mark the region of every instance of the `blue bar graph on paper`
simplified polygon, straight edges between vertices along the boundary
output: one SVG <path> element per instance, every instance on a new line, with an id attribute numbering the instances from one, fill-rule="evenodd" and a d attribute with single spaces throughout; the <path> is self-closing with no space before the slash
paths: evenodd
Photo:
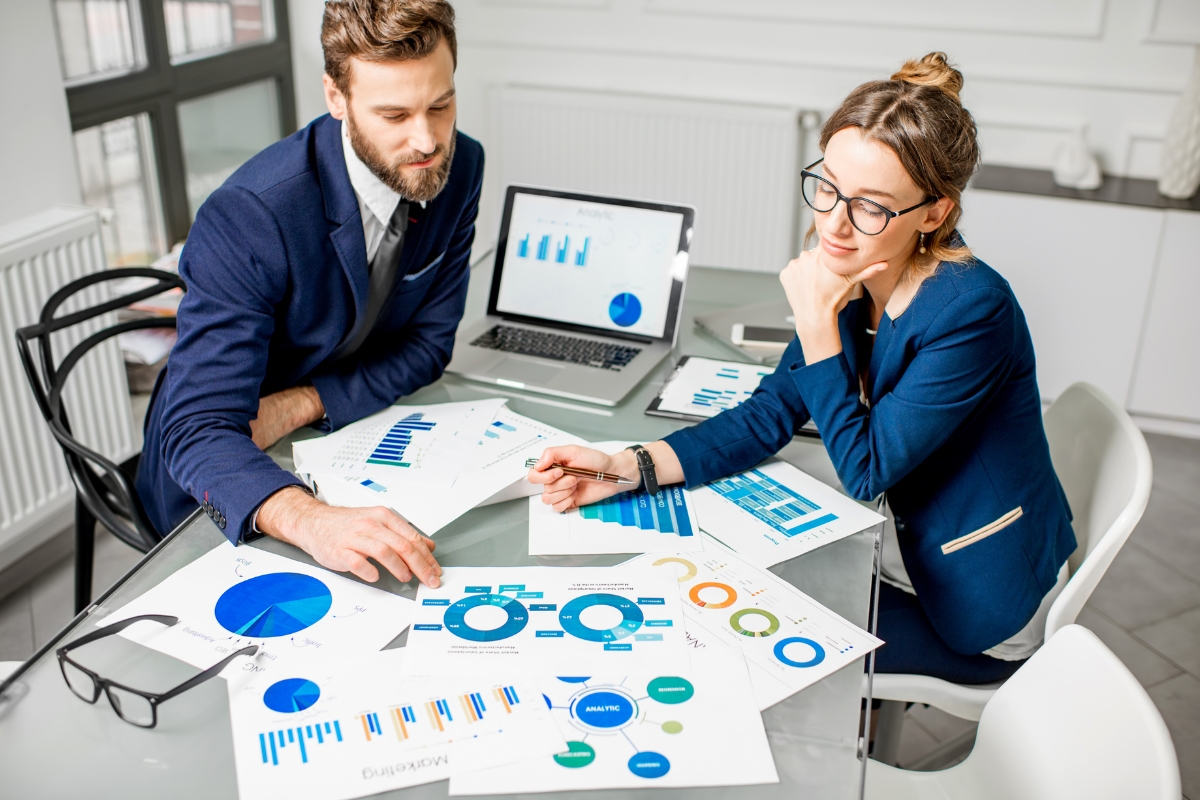
<path id="1" fill-rule="evenodd" d="M 339 724 L 335 721 L 332 728 L 329 722 L 306 725 L 258 734 L 261 763 L 279 766 L 285 752 L 295 752 L 301 763 L 309 763 L 312 747 L 316 745 L 333 744 L 342 741 Z M 326 734 L 337 733 L 336 740 Z"/>
<path id="2" fill-rule="evenodd" d="M 579 509 L 580 517 L 607 523 L 687 537 L 696 535 L 694 526 L 687 509 L 682 486 L 676 485 L 661 488 L 658 494 L 652 496 L 644 489 L 617 495 Z"/>
<path id="3" fill-rule="evenodd" d="M 368 464 L 399 467 L 409 467 L 410 463 L 404 461 L 404 453 L 412 441 L 414 434 L 431 430 L 437 423 L 423 421 L 423 412 L 416 412 L 395 423 L 366 460 Z"/>
<path id="4" fill-rule="evenodd" d="M 590 237 L 585 237 L 584 239 L 582 248 L 576 252 L 574 265 L 582 267 L 586 267 L 590 242 Z"/>
<path id="5" fill-rule="evenodd" d="M 518 257 L 524 258 L 528 258 L 528 253 L 530 234 L 527 233 L 523 239 L 519 240 L 518 245 Z"/>
<path id="6" fill-rule="evenodd" d="M 819 505 L 766 475 L 757 469 L 709 483 L 710 488 L 745 511 L 789 538 L 838 520 L 837 514 L 828 513 L 817 516 L 811 516 L 822 510 Z"/>

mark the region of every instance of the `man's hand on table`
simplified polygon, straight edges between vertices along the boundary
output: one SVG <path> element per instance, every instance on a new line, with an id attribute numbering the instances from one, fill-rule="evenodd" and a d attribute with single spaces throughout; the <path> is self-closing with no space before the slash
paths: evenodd
<path id="1" fill-rule="evenodd" d="M 380 572 L 367 558 L 374 559 L 402 582 L 408 582 L 415 575 L 426 585 L 436 588 L 440 582 L 441 569 L 432 553 L 436 543 L 417 532 L 393 511 L 385 507 L 363 508 L 347 508 L 330 506 L 314 498 L 299 487 L 293 486 L 280 490 L 267 499 L 260 508 L 257 520 L 258 529 L 268 535 L 299 547 L 307 552 L 322 566 L 335 571 L 349 571 L 365 581 L 376 582 Z"/>
<path id="2" fill-rule="evenodd" d="M 249 423 L 254 444 L 264 451 L 280 439 L 298 429 L 321 420 L 325 415 L 325 408 L 315 388 L 311 386 L 298 386 L 261 397 L 257 417 Z"/>

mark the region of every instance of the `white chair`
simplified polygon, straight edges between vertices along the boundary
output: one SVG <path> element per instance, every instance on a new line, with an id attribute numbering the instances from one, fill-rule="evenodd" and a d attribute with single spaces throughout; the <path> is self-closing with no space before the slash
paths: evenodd
<path id="1" fill-rule="evenodd" d="M 1152 482 L 1152 464 L 1145 438 L 1126 412 L 1095 386 L 1080 381 L 1064 391 L 1043 416 L 1053 464 L 1070 503 L 1078 547 L 1068 560 L 1070 579 L 1048 613 L 1045 635 L 1047 642 L 1059 628 L 1072 624 L 1146 509 Z M 927 676 L 899 674 L 875 675 L 871 695 L 875 699 L 928 704 L 963 719 L 978 720 L 985 706 L 1001 684 L 963 686 Z M 888 762 L 898 746 L 899 730 L 894 727 L 876 737 L 876 751 Z M 903 716 L 893 713 L 887 717 L 898 722 Z M 865 675 L 862 694 L 866 697 L 867 685 Z"/>
<path id="2" fill-rule="evenodd" d="M 933 772 L 907 771 L 868 760 L 864 795 L 871 800 L 1053 800 L 1084 798 L 1091 800 L 1180 800 L 1181 788 L 1177 758 L 1168 730 L 1149 696 L 1125 666 L 1090 631 L 1077 625 L 1066 625 L 996 692 L 980 717 L 975 747 L 965 761 L 949 769 Z"/>

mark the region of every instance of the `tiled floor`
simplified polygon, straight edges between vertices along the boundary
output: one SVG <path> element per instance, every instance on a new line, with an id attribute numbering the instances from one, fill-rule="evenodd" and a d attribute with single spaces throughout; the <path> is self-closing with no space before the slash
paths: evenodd
<path id="1" fill-rule="evenodd" d="M 1185 798 L 1200 800 L 1200 441 L 1146 434 L 1154 460 L 1154 488 L 1144 517 L 1078 619 L 1108 645 L 1146 688 L 1166 720 L 1178 752 Z M 72 564 L 68 558 L 22 589 L 0 601 L 0 661 L 25 659 L 72 618 Z M 951 742 L 969 738 L 975 726 L 933 709 L 915 707 L 908 712 L 901 744 L 901 766 L 928 765 L 929 754 Z M 97 590 L 113 582 L 139 559 L 140 555 L 103 531 L 98 535 L 95 579 Z"/>

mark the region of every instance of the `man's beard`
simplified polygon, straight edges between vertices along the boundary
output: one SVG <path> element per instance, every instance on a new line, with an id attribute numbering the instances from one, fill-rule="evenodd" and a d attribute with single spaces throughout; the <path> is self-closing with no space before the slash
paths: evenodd
<path id="1" fill-rule="evenodd" d="M 447 145 L 438 144 L 432 153 L 413 153 L 401 156 L 389 164 L 373 143 L 361 134 L 350 115 L 347 119 L 350 142 L 358 158 L 387 186 L 410 201 L 425 202 L 432 200 L 442 191 L 448 181 L 455 150 L 456 136 L 456 127 L 452 132 Z M 435 166 L 412 171 L 407 175 L 402 172 L 403 165 L 425 161 L 440 154 L 445 154 Z"/>

